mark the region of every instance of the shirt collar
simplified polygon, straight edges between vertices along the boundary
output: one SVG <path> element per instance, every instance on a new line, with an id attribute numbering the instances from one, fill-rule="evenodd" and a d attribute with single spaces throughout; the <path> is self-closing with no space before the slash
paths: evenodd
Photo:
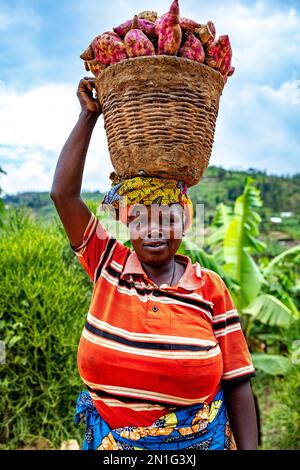
<path id="1" fill-rule="evenodd" d="M 186 266 L 185 272 L 179 282 L 177 287 L 181 287 L 187 290 L 194 290 L 198 288 L 202 285 L 202 276 L 200 264 L 197 262 L 193 264 L 188 256 L 180 254 L 175 254 L 174 259 L 179 262 L 184 263 Z M 128 257 L 121 275 L 121 279 L 122 278 L 129 274 L 140 274 L 147 278 L 148 278 L 135 251 L 132 251 Z"/>

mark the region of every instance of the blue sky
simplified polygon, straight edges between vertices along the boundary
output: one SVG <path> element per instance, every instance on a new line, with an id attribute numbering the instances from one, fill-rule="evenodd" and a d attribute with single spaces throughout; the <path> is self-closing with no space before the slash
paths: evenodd
<path id="1" fill-rule="evenodd" d="M 86 74 L 79 56 L 94 36 L 111 28 L 145 9 L 157 10 L 159 14 L 166 12 L 171 1 L 145 0 L 111 0 L 107 2 L 98 0 L 0 0 L 0 164 L 8 173 L 1 178 L 1 185 L 7 193 L 28 190 L 50 190 L 53 173 L 60 150 L 77 119 L 80 110 L 76 95 L 77 82 Z M 203 23 L 210 19 L 215 22 L 218 34 L 229 34 L 233 48 L 233 63 L 236 67 L 236 73 L 228 82 L 222 96 L 211 163 L 229 168 L 245 169 L 252 167 L 278 174 L 291 174 L 299 172 L 300 142 L 299 124 L 300 110 L 300 1 L 238 0 L 180 0 L 181 14 Z M 112 172 L 102 118 L 96 125 L 88 156 L 82 188 L 106 190 L 109 185 L 108 175 Z"/>

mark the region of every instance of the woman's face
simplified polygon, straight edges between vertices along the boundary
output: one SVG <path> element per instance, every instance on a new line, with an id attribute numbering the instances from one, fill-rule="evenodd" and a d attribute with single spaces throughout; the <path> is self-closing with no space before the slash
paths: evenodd
<path id="1" fill-rule="evenodd" d="M 134 205 L 129 213 L 128 222 L 130 237 L 132 245 L 140 261 L 150 265 L 159 266 L 172 259 L 179 247 L 182 239 L 184 214 L 183 208 L 180 204 L 164 205 L 154 205 L 150 206 Z"/>

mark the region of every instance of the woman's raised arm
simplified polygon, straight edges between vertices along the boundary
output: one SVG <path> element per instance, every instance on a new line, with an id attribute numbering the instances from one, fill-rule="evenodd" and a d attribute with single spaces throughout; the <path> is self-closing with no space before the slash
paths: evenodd
<path id="1" fill-rule="evenodd" d="M 100 105 L 93 97 L 93 90 L 95 86 L 93 78 L 86 77 L 80 81 L 77 92 L 77 95 L 81 105 L 81 112 L 78 121 L 73 129 L 62 150 L 57 163 L 50 194 L 71 244 L 75 247 L 80 245 L 82 240 L 83 234 L 91 216 L 91 212 L 82 200 L 80 196 L 84 166 L 87 152 L 94 127 L 101 112 Z"/>

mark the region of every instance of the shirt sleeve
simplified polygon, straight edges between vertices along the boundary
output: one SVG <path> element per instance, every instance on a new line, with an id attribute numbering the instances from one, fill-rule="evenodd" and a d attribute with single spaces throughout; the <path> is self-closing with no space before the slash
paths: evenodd
<path id="1" fill-rule="evenodd" d="M 212 322 L 215 336 L 219 342 L 222 353 L 223 361 L 223 370 L 222 381 L 239 381 L 247 379 L 256 375 L 252 360 L 244 334 L 242 330 L 240 318 L 237 310 L 234 304 L 229 291 L 223 280 L 221 280 L 221 296 L 214 305 Z"/>
<path id="2" fill-rule="evenodd" d="M 70 245 L 72 249 L 78 258 L 80 263 L 86 271 L 90 278 L 95 283 L 99 277 L 102 269 L 106 262 L 116 243 L 116 239 L 112 237 L 108 231 L 103 227 L 95 215 L 92 212 L 90 219 L 83 235 L 82 243 L 77 247 Z"/>

